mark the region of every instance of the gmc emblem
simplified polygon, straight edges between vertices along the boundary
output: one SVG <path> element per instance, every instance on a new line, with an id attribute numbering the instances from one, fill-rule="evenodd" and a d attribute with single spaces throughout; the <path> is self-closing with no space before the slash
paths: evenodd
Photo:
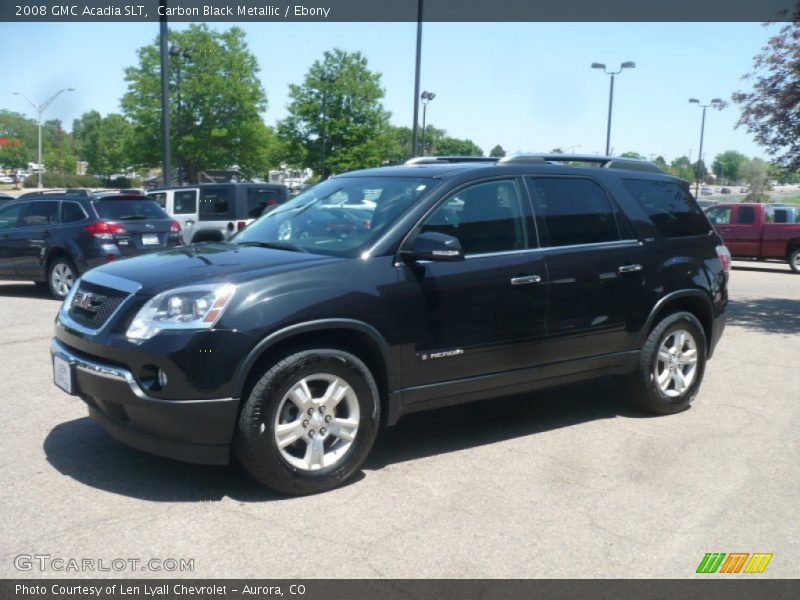
<path id="1" fill-rule="evenodd" d="M 78 307 L 84 310 L 92 313 L 96 312 L 96 307 L 100 305 L 105 301 L 104 297 L 95 295 L 91 293 L 86 293 L 77 291 L 72 301 L 71 307 Z"/>

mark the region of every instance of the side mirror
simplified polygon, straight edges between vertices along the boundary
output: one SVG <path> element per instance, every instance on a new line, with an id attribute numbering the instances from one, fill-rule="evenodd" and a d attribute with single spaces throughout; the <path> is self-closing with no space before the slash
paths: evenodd
<path id="1" fill-rule="evenodd" d="M 426 261 L 459 261 L 464 260 L 464 253 L 459 240 L 453 236 L 437 232 L 428 231 L 418 234 L 409 245 L 400 252 L 402 259 L 407 262 Z"/>

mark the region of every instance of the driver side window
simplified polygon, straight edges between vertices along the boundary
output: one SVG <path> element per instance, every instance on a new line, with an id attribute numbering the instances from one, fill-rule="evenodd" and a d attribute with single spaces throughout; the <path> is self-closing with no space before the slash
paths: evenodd
<path id="1" fill-rule="evenodd" d="M 478 184 L 459 191 L 444 202 L 426 219 L 421 228 L 421 232 L 433 231 L 453 236 L 458 239 L 466 255 L 503 252 L 523 249 L 527 247 L 524 218 L 522 212 L 519 193 L 514 180 L 501 180 Z"/>

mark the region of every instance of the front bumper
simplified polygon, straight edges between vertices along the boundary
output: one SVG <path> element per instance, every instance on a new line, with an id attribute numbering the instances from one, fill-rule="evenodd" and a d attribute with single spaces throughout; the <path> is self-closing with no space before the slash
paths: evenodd
<path id="1" fill-rule="evenodd" d="M 183 461 L 204 464 L 227 464 L 238 412 L 239 400 L 234 398 L 191 400 L 167 400 L 150 396 L 140 386 L 130 371 L 119 366 L 101 363 L 72 349 L 55 337 L 51 343 L 51 356 L 58 356 L 69 364 L 72 394 L 81 398 L 88 406 L 90 416 L 118 441 L 143 451 Z"/>

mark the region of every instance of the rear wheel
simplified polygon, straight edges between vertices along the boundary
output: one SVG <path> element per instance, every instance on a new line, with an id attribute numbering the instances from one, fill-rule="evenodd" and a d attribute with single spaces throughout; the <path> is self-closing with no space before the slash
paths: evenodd
<path id="1" fill-rule="evenodd" d="M 65 256 L 58 256 L 50 261 L 48 268 L 48 284 L 51 295 L 58 300 L 63 300 L 68 294 L 77 279 L 77 270 L 72 260 Z"/>
<path id="2" fill-rule="evenodd" d="M 246 470 L 263 485 L 288 494 L 307 494 L 331 489 L 343 483 L 361 467 L 371 448 L 378 430 L 380 405 L 376 384 L 368 368 L 356 357 L 346 352 L 332 349 L 313 349 L 290 355 L 267 370 L 253 388 L 240 415 L 234 450 Z"/>
<path id="3" fill-rule="evenodd" d="M 791 269 L 796 273 L 800 274 L 800 248 L 797 248 L 790 253 L 789 258 L 789 264 Z"/>
<path id="4" fill-rule="evenodd" d="M 697 395 L 704 373 L 706 358 L 706 339 L 702 326 L 693 314 L 686 312 L 679 312 L 668 316 L 658 323 L 649 334 L 641 352 L 637 371 L 629 376 L 628 383 L 631 398 L 636 405 L 643 409 L 656 414 L 673 414 L 686 409 Z"/>

